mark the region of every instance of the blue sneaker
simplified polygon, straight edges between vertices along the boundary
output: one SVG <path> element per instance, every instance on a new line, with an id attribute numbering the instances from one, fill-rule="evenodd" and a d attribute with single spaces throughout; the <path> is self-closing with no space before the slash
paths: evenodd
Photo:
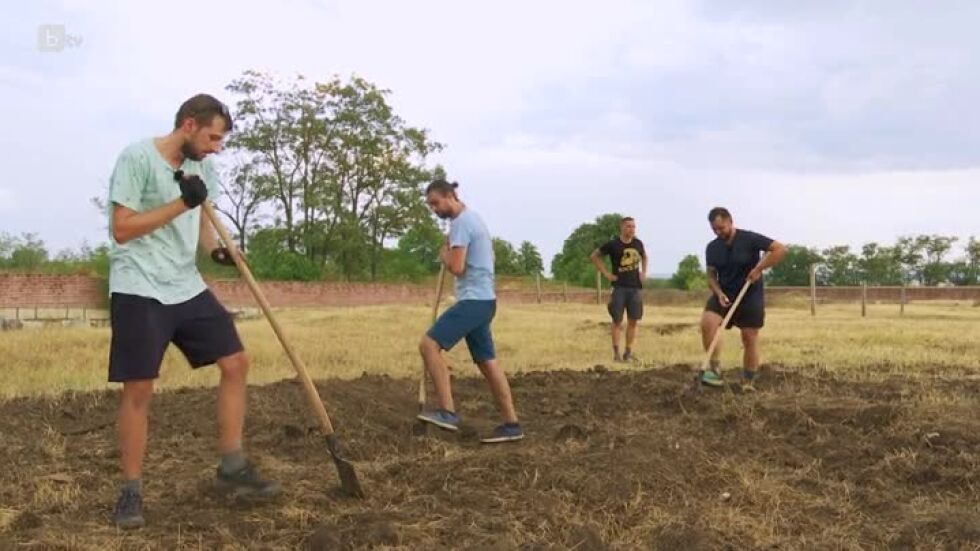
<path id="1" fill-rule="evenodd" d="M 460 419 L 455 413 L 442 409 L 438 409 L 433 411 L 421 413 L 417 416 L 417 419 L 437 426 L 443 429 L 451 431 L 458 431 Z"/>
<path id="2" fill-rule="evenodd" d="M 720 375 L 716 372 L 712 370 L 706 370 L 701 373 L 700 380 L 702 384 L 709 386 L 716 387 L 720 387 L 724 386 L 724 382 Z"/>
<path id="3" fill-rule="evenodd" d="M 126 529 L 133 529 L 143 527 L 145 523 L 143 513 L 142 499 L 140 494 L 134 491 L 127 490 L 122 492 L 117 501 L 114 512 L 114 522 L 119 528 Z"/>
<path id="4" fill-rule="evenodd" d="M 495 427 L 491 435 L 481 439 L 481 443 L 498 443 L 522 440 L 525 436 L 519 423 L 505 423 Z"/>

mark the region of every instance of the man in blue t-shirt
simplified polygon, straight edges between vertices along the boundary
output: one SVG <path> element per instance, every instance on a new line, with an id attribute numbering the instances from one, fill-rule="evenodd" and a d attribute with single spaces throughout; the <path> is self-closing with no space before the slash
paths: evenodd
<path id="1" fill-rule="evenodd" d="M 737 296 L 747 281 L 753 282 L 732 317 L 727 329 L 734 325 L 740 328 L 744 351 L 742 384 L 745 390 L 751 390 L 759 365 L 758 335 L 765 321 L 763 271 L 779 263 L 786 255 L 786 246 L 765 236 L 748 230 L 736 229 L 730 212 L 726 208 L 716 207 L 709 212 L 708 220 L 716 237 L 706 248 L 706 261 L 708 281 L 712 294 L 706 304 L 701 323 L 702 340 L 706 351 Z M 712 386 L 723 386 L 719 372 L 719 362 L 720 346 L 717 346 L 710 361 L 712 369 L 701 374 L 702 383 Z M 763 258 L 760 253 L 768 253 Z"/>
<path id="2" fill-rule="evenodd" d="M 450 349 L 465 338 L 472 358 L 487 380 L 503 419 L 503 423 L 496 427 L 492 434 L 482 439 L 483 443 L 497 443 L 523 439 L 523 433 L 515 411 L 507 378 L 497 361 L 490 325 L 496 313 L 496 298 L 494 284 L 494 260 L 491 236 L 482 219 L 459 200 L 456 190 L 458 184 L 436 179 L 426 190 L 426 202 L 439 218 L 451 220 L 448 240 L 440 255 L 446 269 L 456 277 L 456 303 L 441 316 L 420 341 L 420 351 L 427 370 L 433 380 L 440 407 L 433 411 L 419 413 L 418 419 L 455 432 L 459 425 L 451 390 L 449 370 L 441 351 Z"/>

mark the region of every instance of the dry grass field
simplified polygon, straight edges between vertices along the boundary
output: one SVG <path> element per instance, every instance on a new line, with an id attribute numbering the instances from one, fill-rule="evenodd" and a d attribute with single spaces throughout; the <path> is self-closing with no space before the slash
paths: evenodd
<path id="1" fill-rule="evenodd" d="M 698 307 L 652 307 L 642 325 L 635 365 L 611 364 L 603 308 L 579 305 L 503 305 L 495 325 L 499 354 L 510 375 L 528 438 L 514 445 L 482 448 L 475 437 L 495 422 L 492 404 L 463 349 L 451 352 L 464 431 L 413 436 L 416 382 L 420 367 L 415 346 L 429 315 L 425 305 L 280 312 L 286 329 L 312 372 L 361 477 L 368 497 L 354 501 L 337 496 L 335 473 L 280 348 L 263 319 L 239 323 L 253 362 L 247 447 L 265 470 L 285 482 L 285 495 L 272 505 L 226 503 L 206 489 L 214 464 L 214 368 L 192 372 L 174 350 L 168 355 L 154 403 L 145 487 L 148 527 L 133 533 L 119 533 L 109 522 L 118 481 L 113 419 L 117 388 L 106 384 L 107 329 L 57 329 L 3 333 L 0 344 L 0 548 L 119 549 L 406 549 L 429 548 L 533 549 L 980 549 L 980 310 L 968 304 L 912 304 L 901 318 L 895 305 L 871 305 L 866 319 L 854 305 L 824 305 L 815 319 L 793 304 L 771 309 L 763 336 L 763 373 L 758 394 L 686 393 L 690 365 L 699 361 Z M 739 366 L 737 333 L 727 333 L 724 366 Z"/>

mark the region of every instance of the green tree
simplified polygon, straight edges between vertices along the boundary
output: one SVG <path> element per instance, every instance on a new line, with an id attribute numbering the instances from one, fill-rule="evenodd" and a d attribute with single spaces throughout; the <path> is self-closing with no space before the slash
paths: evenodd
<path id="1" fill-rule="evenodd" d="M 0 235 L 0 267 L 17 270 L 34 271 L 47 262 L 49 254 L 43 241 L 34 233 L 24 233 L 17 237 L 5 233 Z"/>
<path id="2" fill-rule="evenodd" d="M 439 254 L 441 248 L 445 242 L 445 236 L 431 217 L 426 217 L 407 231 L 398 241 L 397 249 L 405 259 L 411 259 L 414 263 L 409 271 L 413 273 L 418 272 L 429 274 L 437 273 L 440 265 Z M 412 264 L 407 260 L 398 259 L 400 264 L 406 266 Z"/>
<path id="3" fill-rule="evenodd" d="M 598 247 L 618 235 L 620 223 L 623 217 L 618 212 L 597 217 L 594 222 L 585 223 L 577 227 L 564 242 L 562 250 L 556 254 L 552 261 L 551 268 L 552 273 L 557 280 L 581 286 L 595 286 L 595 268 L 589 258 L 592 252 Z"/>
<path id="4" fill-rule="evenodd" d="M 269 198 L 277 216 L 275 225 L 285 229 L 285 250 L 298 253 L 322 265 L 332 264 L 348 279 L 377 276 L 385 243 L 407 231 L 414 223 L 427 216 L 421 189 L 432 173 L 424 166 L 427 156 L 443 147 L 429 138 L 427 130 L 408 126 L 392 109 L 387 99 L 390 92 L 356 76 L 342 82 L 337 76 L 326 82 L 308 83 L 302 76 L 287 85 L 262 72 L 247 71 L 227 87 L 238 97 L 235 129 L 228 146 L 250 159 L 250 180 L 256 195 Z"/>
<path id="5" fill-rule="evenodd" d="M 933 236 L 922 236 L 926 261 L 922 272 L 924 284 L 932 286 L 948 282 L 952 271 L 952 265 L 946 261 L 946 257 L 952 248 L 953 244 L 959 239 L 954 236 L 931 235 Z"/>
<path id="6" fill-rule="evenodd" d="M 975 285 L 980 283 L 980 241 L 972 235 L 969 239 L 965 248 L 966 256 L 962 263 L 960 284 L 965 285 Z"/>
<path id="7" fill-rule="evenodd" d="M 810 281 L 810 266 L 821 262 L 822 258 L 818 251 L 804 246 L 789 244 L 787 248 L 787 252 L 783 261 L 772 268 L 766 276 L 766 283 L 778 286 L 808 286 Z"/>
<path id="8" fill-rule="evenodd" d="M 873 242 L 863 245 L 861 257 L 856 261 L 862 277 L 869 285 L 901 285 L 904 275 L 901 260 L 901 251 L 896 247 L 886 247 Z"/>
<path id="9" fill-rule="evenodd" d="M 895 245 L 895 249 L 901 263 L 904 277 L 906 282 L 923 282 L 924 269 L 925 265 L 925 249 L 926 241 L 923 236 L 914 237 L 908 236 L 903 236 L 898 239 Z"/>
<path id="10" fill-rule="evenodd" d="M 501 238 L 493 237 L 492 242 L 494 257 L 494 265 L 495 273 L 501 275 L 518 275 L 522 273 L 518 254 L 510 243 Z"/>
<path id="11" fill-rule="evenodd" d="M 684 257 L 680 262 L 676 271 L 671 278 L 671 286 L 677 289 L 688 290 L 705 289 L 708 287 L 707 282 L 707 276 L 698 256 L 692 254 Z"/>
<path id="12" fill-rule="evenodd" d="M 544 270 L 543 261 L 539 251 L 535 245 L 528 241 L 523 241 L 520 246 L 518 252 L 518 264 L 521 273 L 528 275 L 536 275 L 541 274 Z"/>
<path id="13" fill-rule="evenodd" d="M 259 172 L 257 168 L 259 161 L 255 160 L 240 161 L 221 175 L 218 182 L 222 191 L 220 199 L 215 205 L 216 210 L 223 214 L 231 223 L 233 230 L 238 237 L 238 247 L 242 250 L 247 250 L 247 236 L 255 224 L 259 222 L 258 208 L 270 198 L 269 192 L 273 187 L 268 174 Z"/>
<path id="14" fill-rule="evenodd" d="M 852 286 L 861 284 L 861 275 L 858 269 L 858 257 L 851 252 L 850 247 L 845 245 L 827 248 L 822 252 L 823 262 L 818 269 L 818 277 L 821 284 L 836 286 Z"/>

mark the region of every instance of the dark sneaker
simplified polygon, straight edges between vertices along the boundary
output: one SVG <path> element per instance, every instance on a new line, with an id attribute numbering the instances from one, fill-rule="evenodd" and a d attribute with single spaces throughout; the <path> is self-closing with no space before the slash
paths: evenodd
<path id="1" fill-rule="evenodd" d="M 623 356 L 623 362 L 637 362 L 639 361 L 635 355 L 631 352 L 626 352 Z"/>
<path id="2" fill-rule="evenodd" d="M 236 497 L 249 498 L 271 498 L 279 495 L 281 488 L 278 482 L 263 480 L 252 463 L 246 462 L 245 466 L 235 472 L 226 473 L 219 467 L 217 472 L 216 485 L 219 491 Z"/>
<path id="3" fill-rule="evenodd" d="M 437 426 L 443 429 L 451 431 L 457 431 L 459 427 L 459 417 L 455 413 L 442 409 L 438 409 L 433 411 L 420 413 L 416 418 L 420 420 Z"/>
<path id="4" fill-rule="evenodd" d="M 131 529 L 140 528 L 145 525 L 141 495 L 136 492 L 127 490 L 122 492 L 116 503 L 113 516 L 114 522 L 120 529 Z"/>
<path id="5" fill-rule="evenodd" d="M 481 443 L 498 443 L 522 440 L 525 436 L 519 423 L 505 423 L 496 427 L 490 435 L 481 439 Z"/>
<path id="6" fill-rule="evenodd" d="M 614 355 L 614 359 L 613 361 L 617 363 L 621 363 L 625 361 L 624 358 L 624 357 L 617 353 L 617 354 Z"/>

